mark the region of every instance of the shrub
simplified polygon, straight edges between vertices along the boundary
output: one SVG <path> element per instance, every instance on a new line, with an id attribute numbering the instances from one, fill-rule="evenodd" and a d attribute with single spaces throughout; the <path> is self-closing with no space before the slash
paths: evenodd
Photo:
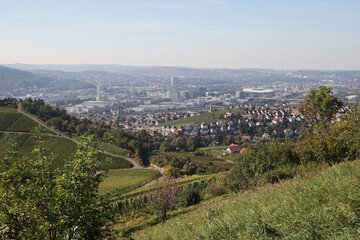
<path id="1" fill-rule="evenodd" d="M 280 143 L 275 141 L 264 144 L 260 143 L 256 145 L 256 150 L 252 149 L 248 149 L 237 158 L 237 164 L 230 172 L 227 179 L 227 185 L 230 190 L 235 191 L 246 189 L 250 186 L 257 184 L 262 175 L 266 173 L 271 171 L 275 171 L 286 166 L 295 166 L 300 164 L 300 160 L 297 154 L 294 149 L 294 145 L 291 143 Z"/>
<path id="2" fill-rule="evenodd" d="M 214 197 L 216 196 L 220 196 L 226 193 L 226 186 L 223 184 L 219 182 L 213 182 L 209 184 L 206 189 L 207 194 Z"/>
<path id="3" fill-rule="evenodd" d="M 190 188 L 184 187 L 182 190 L 181 196 L 179 201 L 179 205 L 182 207 L 186 207 L 191 206 L 197 204 L 201 201 L 201 198 L 200 191 L 197 189 Z"/>

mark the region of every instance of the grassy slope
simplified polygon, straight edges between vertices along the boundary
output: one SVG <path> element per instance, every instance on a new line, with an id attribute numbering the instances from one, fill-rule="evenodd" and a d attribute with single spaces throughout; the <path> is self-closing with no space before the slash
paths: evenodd
<path id="1" fill-rule="evenodd" d="M 232 195 L 201 204 L 196 210 L 169 220 L 165 224 L 147 228 L 132 235 L 133 239 L 278 239 L 282 238 L 289 239 L 359 239 L 360 232 L 360 161 L 335 166 L 306 179 L 296 179 L 237 195 Z"/>
<path id="2" fill-rule="evenodd" d="M 148 183 L 157 178 L 161 175 L 158 171 L 149 169 L 118 169 L 114 170 L 110 170 L 106 177 L 99 187 L 99 194 L 103 194 L 116 188 L 119 190 L 119 193 L 124 194 L 134 190 Z"/>
<path id="3" fill-rule="evenodd" d="M 226 120 L 227 119 L 222 119 L 215 117 L 218 115 L 222 115 L 229 111 L 216 111 L 214 112 L 207 112 L 201 115 L 194 116 L 192 117 L 188 117 L 183 119 L 179 119 L 165 123 L 158 125 L 158 127 L 165 126 L 163 125 L 170 126 L 184 126 L 188 124 L 195 124 L 195 123 L 200 125 L 200 124 L 205 122 L 205 123 L 209 124 L 213 122 Z M 242 111 L 239 109 L 233 109 L 230 111 L 234 113 Z"/>

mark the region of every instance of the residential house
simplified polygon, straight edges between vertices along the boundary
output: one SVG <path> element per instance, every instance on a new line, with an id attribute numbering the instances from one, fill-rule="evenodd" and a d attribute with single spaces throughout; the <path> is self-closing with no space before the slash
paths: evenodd
<path id="1" fill-rule="evenodd" d="M 242 149 L 242 147 L 238 145 L 234 144 L 232 144 L 225 150 L 231 153 L 232 154 L 240 153 L 240 152 Z"/>

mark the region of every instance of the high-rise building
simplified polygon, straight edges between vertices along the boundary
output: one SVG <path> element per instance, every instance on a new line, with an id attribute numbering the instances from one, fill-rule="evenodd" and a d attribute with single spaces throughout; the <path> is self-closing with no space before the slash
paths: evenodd
<path id="1" fill-rule="evenodd" d="M 171 77 L 171 86 L 174 87 L 178 86 L 179 84 L 179 77 Z"/>
<path id="2" fill-rule="evenodd" d="M 245 97 L 245 93 L 242 91 L 237 91 L 236 93 L 236 97 L 239 98 L 244 98 Z"/>
<path id="3" fill-rule="evenodd" d="M 178 101 L 179 99 L 179 92 L 175 91 L 169 91 L 167 92 L 168 98 L 172 101 Z"/>

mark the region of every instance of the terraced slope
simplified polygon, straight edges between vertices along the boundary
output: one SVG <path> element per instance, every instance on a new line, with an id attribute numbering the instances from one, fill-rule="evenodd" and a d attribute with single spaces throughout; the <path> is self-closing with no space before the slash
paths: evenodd
<path id="1" fill-rule="evenodd" d="M 4 155 L 5 152 L 11 145 L 16 143 L 20 154 L 24 156 L 29 156 L 36 143 L 31 131 L 40 124 L 44 127 L 47 126 L 39 121 L 39 120 L 31 118 L 24 114 L 19 112 L 14 108 L 0 107 L 0 156 Z M 62 167 L 67 159 L 70 159 L 76 150 L 77 142 L 65 136 L 59 135 L 50 135 L 54 130 L 48 129 L 49 134 L 44 136 L 47 143 L 46 147 L 54 153 L 54 167 Z M 103 169 L 113 169 L 130 168 L 134 166 L 133 164 L 123 157 L 114 154 L 99 152 L 100 157 L 104 160 L 104 164 Z"/>
<path id="2" fill-rule="evenodd" d="M 0 131 L 24 132 L 32 132 L 30 131 L 39 125 L 36 122 L 20 113 L 16 111 L 16 109 L 0 107 Z"/>

